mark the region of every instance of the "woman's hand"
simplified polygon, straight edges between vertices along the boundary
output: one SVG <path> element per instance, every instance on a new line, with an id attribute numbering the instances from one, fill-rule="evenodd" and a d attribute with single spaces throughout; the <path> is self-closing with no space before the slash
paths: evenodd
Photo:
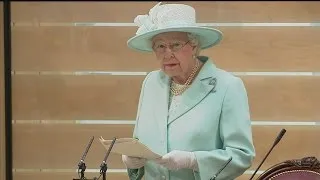
<path id="1" fill-rule="evenodd" d="M 189 169 L 198 170 L 198 166 L 195 154 L 192 152 L 182 151 L 176 150 L 174 150 L 166 154 L 159 159 L 155 160 L 155 162 L 165 167 L 170 170 L 177 170 L 185 168 Z"/>
<path id="2" fill-rule="evenodd" d="M 124 155 L 122 155 L 122 160 L 126 167 L 130 169 L 137 169 L 143 167 L 146 163 L 147 160 L 143 158 L 133 157 L 128 156 Z"/>

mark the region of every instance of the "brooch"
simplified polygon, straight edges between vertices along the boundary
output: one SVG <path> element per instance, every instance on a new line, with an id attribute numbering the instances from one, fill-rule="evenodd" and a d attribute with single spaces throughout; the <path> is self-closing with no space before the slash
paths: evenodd
<path id="1" fill-rule="evenodd" d="M 216 89 L 217 79 L 218 78 L 212 78 L 210 82 L 209 81 L 209 85 L 212 85 L 213 87 L 213 88 L 211 92 L 214 93 L 216 92 L 215 87 Z"/>

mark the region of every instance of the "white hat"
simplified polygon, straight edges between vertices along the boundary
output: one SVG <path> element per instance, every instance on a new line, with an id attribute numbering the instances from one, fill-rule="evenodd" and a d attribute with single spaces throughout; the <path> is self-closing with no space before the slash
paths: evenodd
<path id="1" fill-rule="evenodd" d="M 134 23 L 136 23 L 139 27 L 136 33 L 136 35 L 128 40 L 127 45 L 131 48 L 140 51 L 144 51 L 151 52 L 152 50 L 151 38 L 156 35 L 161 33 L 178 31 L 181 32 L 188 32 L 198 36 L 200 44 L 200 49 L 205 49 L 213 46 L 219 43 L 222 38 L 222 34 L 219 30 L 211 28 L 205 27 L 201 27 L 196 24 L 196 16 L 195 9 L 190 6 L 182 4 L 167 4 L 161 5 L 161 1 L 149 11 L 149 15 L 139 15 L 134 19 Z"/>

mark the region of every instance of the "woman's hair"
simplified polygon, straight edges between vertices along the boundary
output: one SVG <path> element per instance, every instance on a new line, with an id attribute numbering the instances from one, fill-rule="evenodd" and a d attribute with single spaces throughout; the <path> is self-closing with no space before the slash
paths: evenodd
<path id="1" fill-rule="evenodd" d="M 187 33 L 188 38 L 191 45 L 191 46 L 195 46 L 196 48 L 196 57 L 199 56 L 201 48 L 200 49 L 200 44 L 199 37 L 191 33 Z"/>

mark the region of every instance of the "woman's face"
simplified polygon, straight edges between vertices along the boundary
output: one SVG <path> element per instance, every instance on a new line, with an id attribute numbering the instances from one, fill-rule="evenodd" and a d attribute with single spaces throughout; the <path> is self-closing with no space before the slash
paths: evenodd
<path id="1" fill-rule="evenodd" d="M 153 49 L 158 60 L 160 64 L 161 69 L 170 77 L 179 76 L 184 76 L 190 72 L 195 65 L 195 61 L 194 56 L 196 48 L 190 45 L 187 33 L 181 32 L 166 32 L 168 33 L 163 33 L 156 36 L 152 39 L 153 45 Z"/>

